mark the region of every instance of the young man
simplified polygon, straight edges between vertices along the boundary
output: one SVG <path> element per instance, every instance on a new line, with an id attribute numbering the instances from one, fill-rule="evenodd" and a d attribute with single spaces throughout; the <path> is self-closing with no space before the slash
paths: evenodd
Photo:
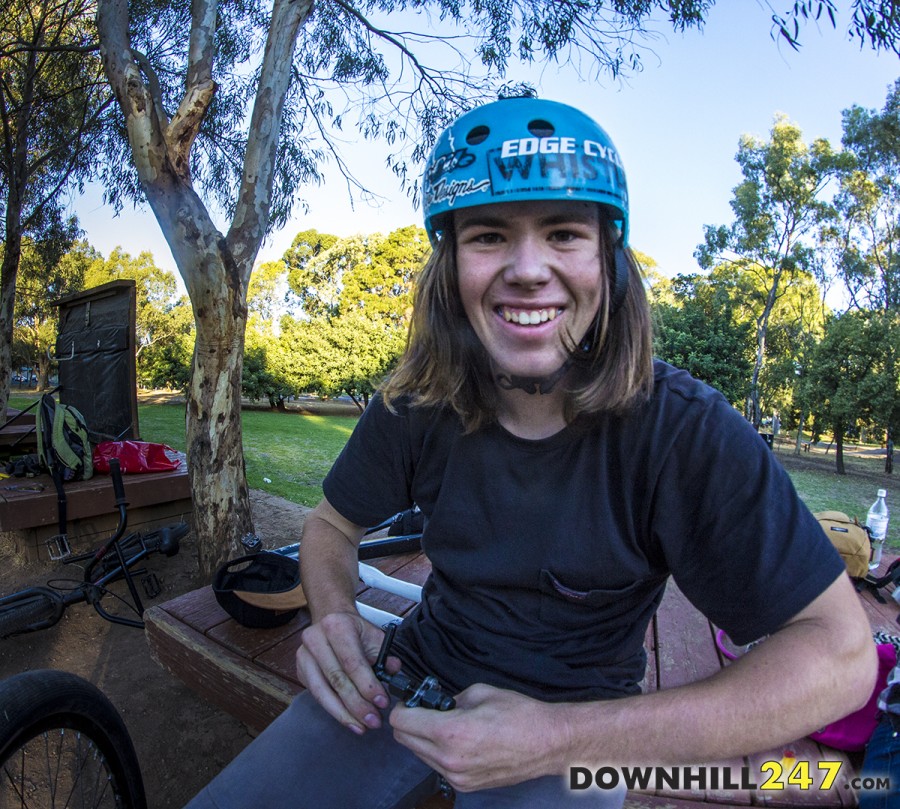
<path id="1" fill-rule="evenodd" d="M 573 107 L 532 99 L 506 99 L 466 113 L 441 136 L 426 167 L 423 188 L 426 227 L 436 249 L 418 283 L 409 347 L 398 368 L 369 406 L 324 484 L 325 498 L 305 522 L 300 567 L 313 618 L 298 654 L 298 671 L 308 691 L 197 799 L 195 806 L 409 807 L 434 788 L 436 773 L 456 790 L 456 807 L 620 806 L 623 794 L 569 792 L 566 775 L 572 765 L 668 765 L 724 759 L 791 741 L 861 706 L 872 690 L 876 661 L 868 624 L 839 559 L 762 440 L 718 393 L 651 357 L 650 317 L 639 272 L 627 248 L 628 200 L 622 162 L 605 131 Z M 448 713 L 394 705 L 371 669 L 384 633 L 355 613 L 356 555 L 363 528 L 416 502 L 428 519 L 422 545 L 433 566 L 420 606 L 398 629 L 394 665 L 414 677 L 434 674 L 457 701 Z M 659 693 L 639 694 L 645 662 L 643 637 L 670 575 L 699 608 L 740 643 L 771 636 L 752 653 L 706 681 Z M 259 767 L 280 776 L 249 779 Z"/>

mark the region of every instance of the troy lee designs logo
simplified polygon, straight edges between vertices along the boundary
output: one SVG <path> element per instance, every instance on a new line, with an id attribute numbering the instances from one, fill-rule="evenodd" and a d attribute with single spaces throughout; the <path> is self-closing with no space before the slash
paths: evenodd
<path id="1" fill-rule="evenodd" d="M 433 204 L 446 202 L 449 206 L 453 206 L 457 198 L 489 190 L 491 180 L 487 179 L 477 182 L 473 177 L 462 181 L 442 179 L 431 187 L 430 195 L 431 203 Z"/>
<path id="2" fill-rule="evenodd" d="M 438 156 L 434 161 L 428 175 L 430 189 L 426 190 L 426 195 L 432 204 L 445 203 L 449 206 L 453 206 L 458 198 L 485 191 L 490 187 L 490 179 L 478 181 L 474 178 L 459 180 L 450 180 L 445 176 L 459 169 L 467 168 L 475 162 L 476 156 L 464 148 L 446 154 Z"/>
<path id="3" fill-rule="evenodd" d="M 439 178 L 460 168 L 466 168 L 473 164 L 476 159 L 475 155 L 469 153 L 466 148 L 462 148 L 447 154 L 436 157 L 429 173 L 429 178 L 432 183 L 438 182 Z"/>

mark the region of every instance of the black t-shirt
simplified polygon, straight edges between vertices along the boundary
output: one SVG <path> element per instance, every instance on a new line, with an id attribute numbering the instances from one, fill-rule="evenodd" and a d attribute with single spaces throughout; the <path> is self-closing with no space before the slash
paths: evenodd
<path id="1" fill-rule="evenodd" d="M 816 598 L 844 570 L 843 563 L 795 491 L 788 476 L 750 425 L 714 390 L 664 363 L 656 362 L 654 396 L 624 417 L 607 416 L 572 425 L 547 439 L 525 440 L 494 424 L 467 436 L 450 409 L 400 407 L 393 414 L 374 396 L 323 485 L 326 498 L 346 518 L 360 525 L 372 525 L 416 502 L 428 519 L 422 546 L 433 566 L 420 607 L 406 619 L 397 636 L 398 651 L 410 675 L 434 674 L 453 691 L 480 681 L 551 701 L 608 698 L 636 692 L 645 667 L 643 638 L 670 574 L 695 606 L 742 644 L 772 632 Z"/>

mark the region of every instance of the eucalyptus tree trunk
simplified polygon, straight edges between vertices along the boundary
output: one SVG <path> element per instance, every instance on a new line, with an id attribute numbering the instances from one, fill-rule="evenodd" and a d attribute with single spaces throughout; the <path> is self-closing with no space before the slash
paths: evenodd
<path id="1" fill-rule="evenodd" d="M 243 457 L 240 401 L 249 276 L 269 222 L 274 165 L 284 100 L 289 83 L 294 45 L 299 27 L 311 13 L 312 0 L 275 0 L 245 154 L 244 169 L 231 226 L 224 235 L 215 226 L 205 206 L 193 188 L 189 171 L 191 147 L 216 91 L 212 76 L 217 8 L 214 0 L 193 1 L 189 59 L 183 98 L 171 117 L 164 107 L 155 77 L 146 59 L 131 49 L 127 0 L 99 0 L 98 19 L 104 68 L 124 116 L 133 157 L 144 191 L 168 243 L 191 300 L 197 332 L 186 411 L 187 449 L 201 574 L 208 576 L 224 561 L 242 552 L 241 539 L 253 530 Z"/>
<path id="2" fill-rule="evenodd" d="M 843 451 L 844 427 L 843 422 L 838 422 L 834 428 L 834 438 L 836 446 L 835 467 L 837 474 L 842 475 L 846 473 L 844 462 Z"/>
<path id="3" fill-rule="evenodd" d="M 0 273 L 0 423 L 6 422 L 5 414 L 10 392 L 12 361 L 12 349 L 15 303 L 16 282 L 21 252 L 21 232 L 16 228 L 12 228 L 7 225 L 6 236 Z M 6 217 L 15 216 L 9 210 Z"/>

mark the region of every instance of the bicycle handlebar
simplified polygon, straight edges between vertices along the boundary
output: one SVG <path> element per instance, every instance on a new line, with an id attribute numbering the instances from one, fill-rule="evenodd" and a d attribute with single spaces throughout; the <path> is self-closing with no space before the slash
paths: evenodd
<path id="1" fill-rule="evenodd" d="M 113 458 L 109 460 L 110 473 L 112 480 L 116 506 L 121 507 L 128 505 L 125 495 L 124 486 L 119 459 Z"/>
<path id="2" fill-rule="evenodd" d="M 127 501 L 125 497 L 122 475 L 118 459 L 111 459 L 109 464 L 116 505 L 119 512 L 119 517 L 117 527 L 113 535 L 98 549 L 93 558 L 86 566 L 84 570 L 84 582 L 91 582 L 93 570 L 97 563 L 113 548 L 117 549 L 120 563 L 124 566 L 124 561 L 116 543 L 124 535 L 127 525 Z"/>

